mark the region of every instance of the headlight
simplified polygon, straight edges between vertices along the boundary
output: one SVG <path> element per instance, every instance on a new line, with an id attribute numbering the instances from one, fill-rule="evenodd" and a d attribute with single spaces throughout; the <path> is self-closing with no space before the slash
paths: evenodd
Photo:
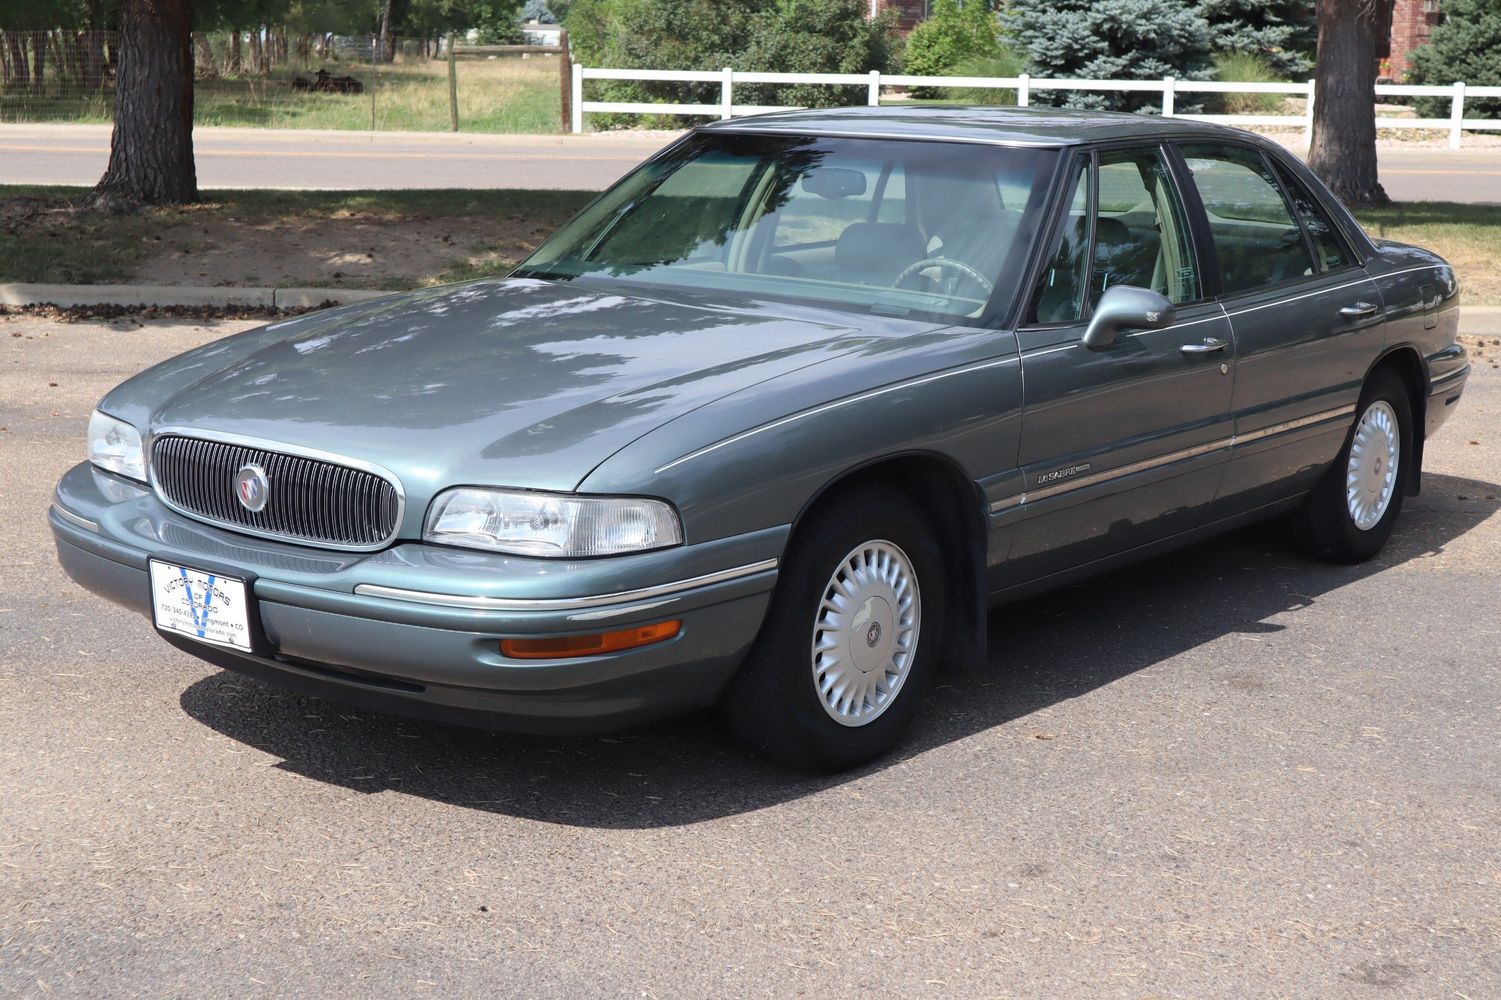
<path id="1" fill-rule="evenodd" d="M 429 511 L 424 530 L 424 541 L 540 557 L 584 557 L 614 555 L 682 544 L 682 526 L 673 508 L 662 500 L 628 497 L 599 497 L 460 487 L 438 495 Z"/>
<path id="2" fill-rule="evenodd" d="M 142 482 L 147 481 L 141 436 L 133 426 L 96 410 L 91 416 L 88 428 L 89 462 L 102 469 Z"/>

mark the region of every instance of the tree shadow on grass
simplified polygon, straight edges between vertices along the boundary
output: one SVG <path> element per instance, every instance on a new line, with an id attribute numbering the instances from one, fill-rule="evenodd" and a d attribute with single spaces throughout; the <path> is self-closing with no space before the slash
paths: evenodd
<path id="1" fill-rule="evenodd" d="M 813 777 L 791 773 L 747 757 L 708 712 L 603 738 L 553 738 L 491 733 L 360 712 L 326 701 L 290 694 L 227 671 L 192 684 L 180 697 L 185 712 L 226 736 L 281 758 L 278 767 L 315 780 L 365 792 L 393 792 L 545 822 L 603 828 L 648 828 L 678 826 L 756 810 L 818 792 L 1083 694 L 1228 634 L 1273 632 L 1288 627 L 1268 620 L 1313 605 L 1321 595 L 1396 566 L 1436 554 L 1501 508 L 1501 486 L 1429 473 L 1421 500 L 1414 502 L 1381 557 L 1356 567 L 1311 562 L 1288 550 L 1275 523 L 1254 527 L 1000 609 L 990 619 L 993 667 L 988 672 L 952 673 L 942 679 L 898 752 L 863 768 L 835 776 Z"/>

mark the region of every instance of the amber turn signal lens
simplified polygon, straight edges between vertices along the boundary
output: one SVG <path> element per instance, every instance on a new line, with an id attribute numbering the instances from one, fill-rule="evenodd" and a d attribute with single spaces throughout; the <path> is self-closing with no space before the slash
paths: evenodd
<path id="1" fill-rule="evenodd" d="M 506 657 L 522 659 L 538 659 L 580 657 L 622 651 L 659 642 L 672 638 L 678 634 L 682 624 L 679 619 L 634 628 L 598 634 L 543 638 L 508 638 L 501 641 L 500 650 Z"/>

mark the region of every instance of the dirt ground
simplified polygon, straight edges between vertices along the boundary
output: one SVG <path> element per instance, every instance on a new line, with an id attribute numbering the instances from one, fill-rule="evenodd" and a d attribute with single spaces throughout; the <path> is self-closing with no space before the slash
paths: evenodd
<path id="1" fill-rule="evenodd" d="M 156 237 L 161 250 L 145 259 L 135 270 L 131 282 L 152 285 L 285 286 L 405 288 L 456 266 L 478 267 L 502 259 L 513 262 L 527 256 L 540 241 L 533 224 L 506 220 L 445 218 L 396 220 L 353 215 L 340 218 L 297 218 L 257 222 L 218 220 L 207 226 L 191 223 L 169 228 Z"/>

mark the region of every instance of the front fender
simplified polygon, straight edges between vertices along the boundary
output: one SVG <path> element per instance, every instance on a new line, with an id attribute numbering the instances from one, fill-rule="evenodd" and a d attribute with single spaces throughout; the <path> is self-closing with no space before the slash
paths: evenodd
<path id="1" fill-rule="evenodd" d="M 876 341 L 850 354 L 793 372 L 729 396 L 651 431 L 606 460 L 579 484 L 581 492 L 646 494 L 670 499 L 683 515 L 686 539 L 695 542 L 793 522 L 811 498 L 843 474 L 889 455 L 922 451 L 941 455 L 963 470 L 971 481 L 1015 466 L 1019 450 L 1022 392 L 1017 340 L 1012 333 L 958 328 L 931 332 L 894 341 Z"/>

